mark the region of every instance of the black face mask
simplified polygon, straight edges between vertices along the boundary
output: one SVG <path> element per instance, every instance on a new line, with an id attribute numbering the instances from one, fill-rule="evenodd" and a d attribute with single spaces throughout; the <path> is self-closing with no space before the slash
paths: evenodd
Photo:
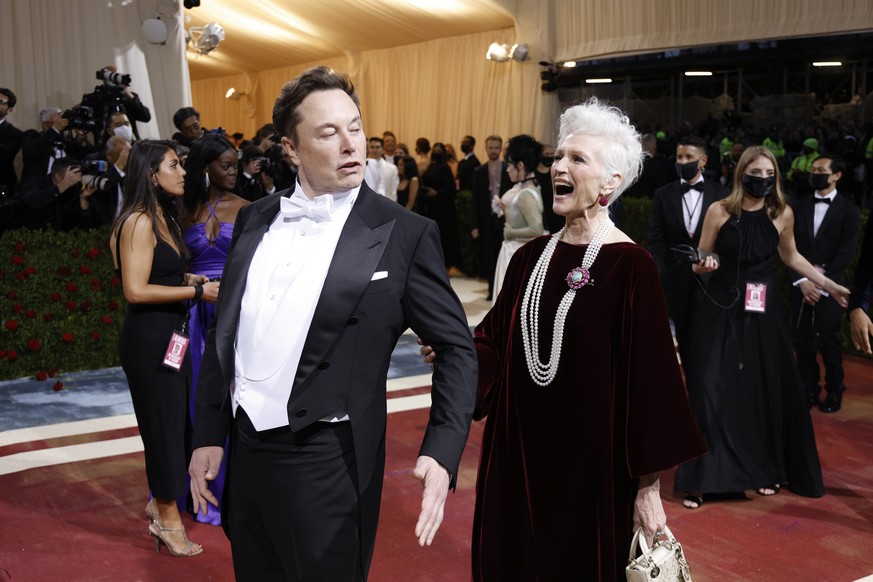
<path id="1" fill-rule="evenodd" d="M 699 171 L 699 160 L 695 160 L 684 164 L 678 162 L 675 164 L 677 175 L 682 179 L 688 182 L 695 178 Z"/>
<path id="2" fill-rule="evenodd" d="M 811 173 L 808 178 L 810 186 L 817 191 L 823 191 L 829 187 L 829 174 L 823 174 Z"/>
<path id="3" fill-rule="evenodd" d="M 763 177 L 747 175 L 744 175 L 742 179 L 742 189 L 754 198 L 763 198 L 769 195 L 773 190 L 775 186 L 775 177 Z"/>
<path id="4" fill-rule="evenodd" d="M 467 154 L 473 151 L 473 147 L 471 144 L 464 142 L 466 143 L 462 143 L 460 148 L 463 153 Z"/>
<path id="5" fill-rule="evenodd" d="M 540 163 L 544 166 L 551 166 L 554 161 L 554 157 L 552 156 L 542 156 L 540 159 Z"/>

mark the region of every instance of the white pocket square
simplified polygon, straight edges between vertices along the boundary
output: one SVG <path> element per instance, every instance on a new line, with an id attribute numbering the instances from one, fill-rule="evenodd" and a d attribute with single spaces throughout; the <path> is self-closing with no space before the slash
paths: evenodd
<path id="1" fill-rule="evenodd" d="M 382 279 L 387 278 L 389 272 L 385 271 L 378 271 L 373 274 L 371 281 L 374 281 Z"/>

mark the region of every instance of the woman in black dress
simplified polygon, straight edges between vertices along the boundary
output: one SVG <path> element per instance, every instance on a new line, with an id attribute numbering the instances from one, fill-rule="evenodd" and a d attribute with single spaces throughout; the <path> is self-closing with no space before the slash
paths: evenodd
<path id="1" fill-rule="evenodd" d="M 185 272 L 187 254 L 175 216 L 174 199 L 183 195 L 185 172 L 174 150 L 175 142 L 144 140 L 133 145 L 128 162 L 123 202 L 120 214 L 113 227 L 110 244 L 116 268 L 120 273 L 128 309 L 119 341 L 120 359 L 128 381 L 138 425 L 144 446 L 147 478 L 153 497 L 146 507 L 150 534 L 154 537 L 157 552 L 162 542 L 173 555 L 185 557 L 201 553 L 203 548 L 187 539 L 175 499 L 184 496 L 187 488 L 186 476 L 191 428 L 187 412 L 191 380 L 190 358 L 176 346 L 176 369 L 166 362 L 172 359 L 174 332 L 184 330 L 188 301 L 200 299 L 213 302 L 217 299 L 219 284 Z"/>
<path id="2" fill-rule="evenodd" d="M 848 290 L 827 278 L 797 252 L 794 239 L 794 217 L 782 191 L 778 166 L 772 152 L 761 146 L 748 148 L 738 162 L 730 195 L 706 211 L 700 243 L 701 250 L 718 253 L 692 266 L 695 273 L 714 272 L 695 314 L 693 345 L 688 370 L 687 384 L 692 410 L 710 453 L 679 466 L 675 487 L 688 493 L 683 504 L 692 510 L 702 504 L 706 493 L 739 493 L 753 488 L 761 495 L 774 495 L 785 483 L 794 493 L 815 498 L 824 494 L 820 465 L 807 402 L 788 333 L 787 316 L 774 276 L 773 265 L 777 251 L 784 263 L 835 297 L 844 308 L 847 304 Z"/>

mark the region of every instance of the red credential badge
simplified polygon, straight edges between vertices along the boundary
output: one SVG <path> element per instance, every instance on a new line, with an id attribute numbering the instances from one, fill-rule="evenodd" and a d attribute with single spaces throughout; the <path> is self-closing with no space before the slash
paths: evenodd
<path id="1" fill-rule="evenodd" d="M 747 282 L 746 286 L 745 305 L 745 311 L 750 312 L 765 313 L 766 309 L 766 298 L 767 284 L 761 283 Z"/>
<path id="2" fill-rule="evenodd" d="M 187 349 L 190 339 L 185 335 L 178 331 L 174 331 L 164 358 L 163 365 L 178 371 L 181 368 L 185 353 Z"/>

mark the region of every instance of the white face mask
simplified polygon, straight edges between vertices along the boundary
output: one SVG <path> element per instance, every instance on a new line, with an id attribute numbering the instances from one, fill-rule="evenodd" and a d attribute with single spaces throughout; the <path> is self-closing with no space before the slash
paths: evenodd
<path id="1" fill-rule="evenodd" d="M 123 125 L 121 126 L 115 127 L 113 131 L 114 135 L 122 137 L 128 141 L 132 141 L 133 135 L 131 126 L 127 125 Z"/>

